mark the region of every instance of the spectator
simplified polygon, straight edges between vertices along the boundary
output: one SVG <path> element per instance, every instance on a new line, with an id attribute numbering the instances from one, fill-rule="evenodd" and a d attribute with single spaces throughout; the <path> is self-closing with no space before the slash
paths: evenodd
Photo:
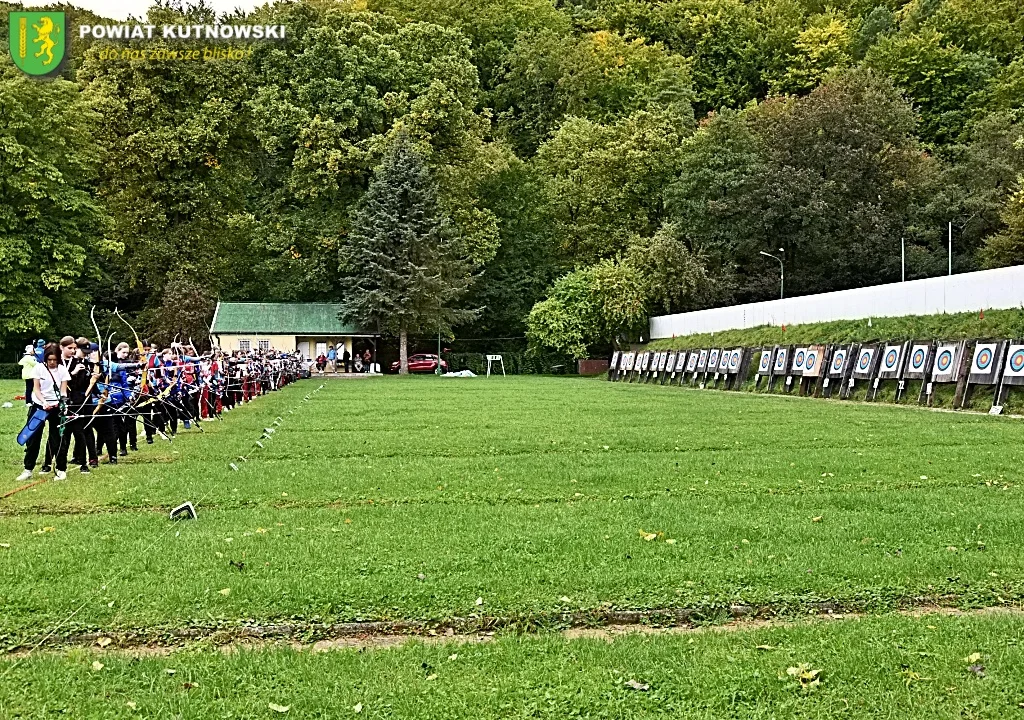
<path id="1" fill-rule="evenodd" d="M 343 364 L 343 368 L 345 373 L 349 373 L 350 369 L 351 355 L 346 346 L 343 350 L 342 360 Z"/>
<path id="2" fill-rule="evenodd" d="M 33 411 L 42 410 L 46 412 L 45 427 L 40 427 L 25 445 L 24 471 L 16 479 L 22 482 L 32 477 L 38 456 L 43 435 L 48 434 L 47 448 L 54 457 L 56 469 L 55 480 L 66 480 L 68 443 L 62 442 L 60 427 L 62 419 L 61 404 L 67 393 L 67 385 L 70 378 L 67 369 L 61 362 L 61 352 L 57 345 L 47 345 L 44 350 L 44 361 L 36 366 L 32 395 Z"/>
<path id="3" fill-rule="evenodd" d="M 368 347 L 363 353 L 363 364 L 366 372 L 368 373 L 372 371 L 372 355 Z"/>
<path id="4" fill-rule="evenodd" d="M 333 345 L 331 345 L 328 350 L 326 359 L 327 361 L 327 371 L 335 375 L 336 371 L 336 351 Z"/>

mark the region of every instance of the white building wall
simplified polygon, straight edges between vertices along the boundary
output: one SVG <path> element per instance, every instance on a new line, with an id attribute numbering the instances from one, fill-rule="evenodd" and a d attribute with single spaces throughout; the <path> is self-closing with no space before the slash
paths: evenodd
<path id="1" fill-rule="evenodd" d="M 966 312 L 1024 307 L 1024 265 L 806 296 L 654 317 L 650 318 L 650 338 L 655 339 L 767 325 L 787 325 L 838 320 Z"/>

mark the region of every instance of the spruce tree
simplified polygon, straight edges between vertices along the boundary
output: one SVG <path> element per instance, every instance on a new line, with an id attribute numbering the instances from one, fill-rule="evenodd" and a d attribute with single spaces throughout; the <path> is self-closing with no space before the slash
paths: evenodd
<path id="1" fill-rule="evenodd" d="M 423 156 L 406 134 L 400 133 L 389 147 L 355 212 L 351 232 L 340 252 L 341 271 L 346 280 L 339 315 L 341 320 L 398 334 L 400 341 L 400 374 L 408 374 L 408 333 L 415 332 L 449 331 L 453 324 L 471 319 L 475 312 L 451 307 L 468 289 L 471 279 L 471 262 L 456 253 L 449 234 L 449 224 L 438 206 L 436 185 Z"/>

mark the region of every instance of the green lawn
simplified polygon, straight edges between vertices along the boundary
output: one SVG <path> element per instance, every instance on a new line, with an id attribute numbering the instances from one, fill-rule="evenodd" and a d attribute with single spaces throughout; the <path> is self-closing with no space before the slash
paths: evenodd
<path id="1" fill-rule="evenodd" d="M 0 641 L 5 646 L 58 645 L 85 631 L 158 642 L 174 630 L 218 631 L 220 640 L 248 624 L 288 623 L 308 639 L 331 633 L 329 623 L 369 620 L 427 622 L 430 626 L 552 628 L 578 621 L 597 623 L 621 610 L 685 610 L 711 622 L 737 611 L 794 617 L 822 607 L 875 613 L 930 604 L 1012 608 L 1024 600 L 1024 517 L 1019 510 L 1024 424 L 1014 419 L 808 399 L 607 383 L 592 379 L 519 377 L 460 380 L 428 378 L 349 381 L 306 382 L 248 405 L 169 444 L 160 441 L 115 467 L 38 486 L 0 501 Z M 892 615 L 852 625 L 770 630 L 796 649 L 822 650 L 841 673 L 811 693 L 794 692 L 778 679 L 772 655 L 755 653 L 744 632 L 700 639 L 711 676 L 704 693 L 687 687 L 701 662 L 676 657 L 687 638 L 652 637 L 579 644 L 544 635 L 471 648 L 481 662 L 446 685 L 427 685 L 407 673 L 431 657 L 459 652 L 434 647 L 315 656 L 274 649 L 225 657 L 210 650 L 187 655 L 180 663 L 210 677 L 193 691 L 150 682 L 171 659 L 131 662 L 112 655 L 103 673 L 93 674 L 80 652 L 46 653 L 6 668 L 10 678 L 72 677 L 48 700 L 36 685 L 0 680 L 0 716 L 43 713 L 86 695 L 113 699 L 88 711 L 98 716 L 122 713 L 132 692 L 161 713 L 196 712 L 196 697 L 217 704 L 216 716 L 260 716 L 279 673 L 300 690 L 291 712 L 310 716 L 322 673 L 337 675 L 319 716 L 334 717 L 365 690 L 367 712 L 391 707 L 397 716 L 505 716 L 519 714 L 637 716 L 680 713 L 711 717 L 792 714 L 831 716 L 856 698 L 873 698 L 899 716 L 973 706 L 979 718 L 1020 711 L 1010 696 L 1024 681 L 1017 649 L 1006 645 L 1003 679 L 966 677 L 957 653 L 976 639 L 1018 637 L 1024 621 L 1010 617 L 944 619 L 956 632 L 928 636 L 953 665 L 924 669 L 938 679 L 912 683 L 925 706 L 888 664 L 897 648 L 864 644 L 880 632 L 913 636 L 921 621 Z M 633 658 L 646 657 L 653 674 L 682 673 L 681 687 L 640 693 L 608 683 Z M 21 455 L 13 439 L 25 417 L 21 405 L 0 412 L 2 492 L 15 486 Z M 593 666 L 576 674 L 579 692 L 548 675 L 577 656 L 593 657 Z M 198 522 L 170 523 L 166 510 L 187 499 L 199 504 Z M 259 692 L 234 694 L 238 674 L 249 676 Z M 480 680 L 486 667 L 509 676 L 492 688 Z M 942 673 L 958 673 L 964 687 L 948 692 Z M 267 426 L 276 430 L 261 450 L 254 445 Z M 12 381 L 0 384 L 4 400 L 19 391 Z M 742 682 L 756 670 L 762 682 Z"/>

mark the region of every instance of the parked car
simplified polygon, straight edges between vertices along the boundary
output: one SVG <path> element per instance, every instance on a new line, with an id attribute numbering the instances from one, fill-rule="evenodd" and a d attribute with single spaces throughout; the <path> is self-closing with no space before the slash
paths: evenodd
<path id="1" fill-rule="evenodd" d="M 432 373 L 436 371 L 439 358 L 436 354 L 415 354 L 408 358 L 409 373 Z M 397 373 L 400 368 L 400 360 L 391 364 L 391 371 Z M 441 358 L 440 363 L 443 372 L 447 372 L 448 368 L 447 362 Z"/>

